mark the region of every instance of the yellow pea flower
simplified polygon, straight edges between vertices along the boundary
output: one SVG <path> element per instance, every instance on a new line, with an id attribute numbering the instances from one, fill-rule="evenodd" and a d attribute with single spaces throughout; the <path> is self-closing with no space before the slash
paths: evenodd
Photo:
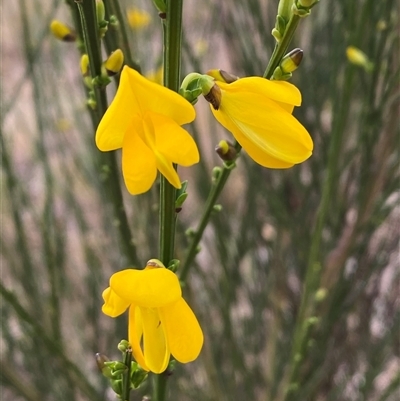
<path id="1" fill-rule="evenodd" d="M 144 270 L 127 269 L 113 274 L 110 280 L 110 286 L 103 293 L 104 304 L 102 309 L 105 314 L 111 317 L 119 316 L 129 308 L 129 341 L 131 345 L 133 356 L 143 369 L 157 373 L 161 373 L 167 369 L 171 353 L 180 363 L 187 363 L 197 359 L 203 344 L 203 334 L 199 324 L 193 312 L 182 297 L 179 279 L 173 272 L 165 268 L 159 260 L 151 259 Z"/>
<path id="2" fill-rule="evenodd" d="M 217 70 L 213 70 L 206 73 L 217 80 L 209 95 L 205 96 L 210 103 L 211 110 L 214 116 L 224 127 L 230 131 L 238 142 L 254 161 L 265 167 L 272 168 L 288 168 L 304 161 L 311 156 L 313 148 L 313 142 L 308 132 L 292 114 L 294 107 L 301 105 L 301 93 L 293 84 L 281 81 L 272 81 L 259 77 L 246 77 L 227 83 L 222 80 L 221 73 Z"/>
<path id="3" fill-rule="evenodd" d="M 180 126 L 194 120 L 195 116 L 194 107 L 180 95 L 165 87 L 151 82 L 126 65 L 122 70 L 120 82 L 116 95 L 98 126 L 95 139 L 97 147 L 102 151 L 110 151 L 122 148 L 122 170 L 126 186 L 129 192 L 133 195 L 143 193 L 150 189 L 156 178 L 158 169 L 175 188 L 181 188 L 181 182 L 177 173 L 173 166 L 173 162 L 183 166 L 191 166 L 199 161 L 199 155 L 197 147 L 192 137 Z"/>

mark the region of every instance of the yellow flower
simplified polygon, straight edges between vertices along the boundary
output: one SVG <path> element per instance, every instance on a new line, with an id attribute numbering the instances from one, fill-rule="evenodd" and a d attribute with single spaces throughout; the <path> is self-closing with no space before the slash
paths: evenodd
<path id="1" fill-rule="evenodd" d="M 211 110 L 216 119 L 227 129 L 228 129 L 253 160 L 265 167 L 272 168 L 288 168 L 304 161 L 311 156 L 313 148 L 313 142 L 308 132 L 292 114 L 294 106 L 299 106 L 301 102 L 301 94 L 295 86 L 286 82 L 278 81 L 272 81 L 259 77 L 252 77 L 242 78 L 230 83 L 223 82 L 218 71 L 214 70 L 207 73 L 216 79 L 216 86 L 211 91 L 211 99 L 206 96 L 211 103 Z"/>
<path id="2" fill-rule="evenodd" d="M 122 169 L 124 178 L 128 191 L 132 194 L 139 194 L 147 191 L 155 181 L 158 169 L 175 188 L 181 188 L 181 182 L 175 169 L 173 163 L 185 166 L 193 165 L 199 161 L 199 154 L 193 138 L 180 126 L 195 120 L 195 111 L 193 106 L 180 95 L 165 87 L 151 82 L 129 67 L 125 66 L 122 70 L 120 84 L 115 97 L 98 126 L 95 139 L 97 147 L 102 151 L 111 151 L 122 147 Z"/>
<path id="3" fill-rule="evenodd" d="M 203 334 L 195 315 L 182 297 L 181 290 L 178 277 L 171 271 L 165 268 L 160 261 L 153 259 L 148 262 L 147 267 L 143 270 L 128 269 L 113 274 L 110 280 L 110 286 L 103 293 L 104 304 L 102 309 L 105 314 L 111 317 L 119 316 L 129 307 L 129 341 L 131 345 L 133 356 L 143 369 L 157 373 L 161 373 L 167 368 L 171 353 L 176 360 L 182 363 L 187 363 L 197 359 L 203 344 Z"/>
<path id="4" fill-rule="evenodd" d="M 151 20 L 151 16 L 150 15 L 147 11 L 134 8 L 128 9 L 127 16 L 129 26 L 133 29 L 141 29 L 146 27 L 150 24 Z"/>

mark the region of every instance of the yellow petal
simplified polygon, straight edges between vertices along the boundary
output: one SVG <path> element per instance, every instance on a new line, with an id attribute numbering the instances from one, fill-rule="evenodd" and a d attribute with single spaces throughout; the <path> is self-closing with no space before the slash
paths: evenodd
<path id="1" fill-rule="evenodd" d="M 190 166 L 199 162 L 199 153 L 195 142 L 191 135 L 172 120 L 161 115 L 157 114 L 152 114 L 151 117 L 155 128 L 155 143 L 156 149 L 174 163 L 184 166 Z"/>
<path id="2" fill-rule="evenodd" d="M 165 87 L 150 81 L 131 68 L 125 66 L 121 74 L 126 75 L 128 78 L 131 92 L 134 94 L 135 100 L 130 106 L 133 113 L 139 112 L 143 115 L 147 111 L 151 111 L 165 116 L 170 118 L 180 125 L 188 123 L 194 120 L 195 116 L 195 110 L 193 106 L 179 94 Z"/>
<path id="3" fill-rule="evenodd" d="M 285 168 L 303 161 L 312 155 L 313 144 L 311 138 L 305 128 L 291 115 L 274 102 L 262 96 L 253 93 L 243 92 L 234 92 L 230 93 L 224 92 L 222 98 L 220 107 L 218 111 L 211 109 L 217 120 L 229 130 L 248 153 L 254 160 L 265 167 L 278 168 Z M 279 161 L 284 163 L 279 166 Z"/>
<path id="4" fill-rule="evenodd" d="M 128 130 L 128 131 L 124 138 L 122 156 L 122 169 L 125 183 L 129 192 L 134 195 L 143 193 L 149 190 L 156 179 L 157 173 L 156 160 L 153 151 L 144 143 L 140 134 L 140 130 L 142 130 L 142 120 L 139 118 L 134 118 L 134 123 Z"/>
<path id="5" fill-rule="evenodd" d="M 129 310 L 128 340 L 132 348 L 132 352 L 135 359 L 138 364 L 144 369 L 148 371 L 149 369 L 146 364 L 145 360 L 140 344 L 141 339 L 143 332 L 143 324 L 140 309 L 139 307 L 132 305 Z"/>
<path id="6" fill-rule="evenodd" d="M 167 367 L 169 362 L 170 354 L 166 341 L 164 332 L 164 328 L 161 322 L 159 314 L 157 309 L 144 308 L 140 308 L 143 325 L 143 350 L 145 362 L 150 371 L 157 373 L 162 373 Z"/>
<path id="7" fill-rule="evenodd" d="M 156 152 L 156 162 L 157 168 L 160 172 L 169 182 L 172 185 L 176 188 L 179 189 L 181 188 L 181 182 L 176 170 L 175 169 L 171 161 L 169 160 L 163 155 L 158 152 Z"/>
<path id="8" fill-rule="evenodd" d="M 110 286 L 117 295 L 128 302 L 136 305 L 140 307 L 146 307 L 153 308 L 167 305 L 178 300 L 181 296 L 181 288 L 177 276 L 171 271 L 165 268 L 158 268 L 142 270 L 128 269 L 113 274 L 110 280 Z"/>
<path id="9" fill-rule="evenodd" d="M 131 87 L 128 73 L 125 66 L 121 74 L 120 83 L 116 94 L 111 104 L 104 115 L 97 129 L 95 139 L 97 147 L 102 151 L 111 151 L 122 147 L 123 140 L 125 133 L 132 122 L 132 118 L 139 111 L 138 106 Z"/>
<path id="10" fill-rule="evenodd" d="M 301 102 L 301 94 L 297 87 L 287 82 L 283 81 L 268 80 L 260 77 L 246 77 L 237 80 L 230 84 L 218 82 L 218 86 L 222 89 L 232 93 L 237 92 L 243 93 L 244 92 L 250 92 L 255 94 L 259 94 L 277 102 L 286 103 L 295 106 L 300 106 Z"/>
<path id="11" fill-rule="evenodd" d="M 161 320 L 167 338 L 167 342 L 171 353 L 179 362 L 186 363 L 195 360 L 198 356 L 201 350 L 203 343 L 203 334 L 199 324 L 193 312 L 183 298 L 180 298 L 179 301 L 165 307 L 159 308 Z"/>
<path id="12" fill-rule="evenodd" d="M 105 302 L 102 308 L 103 313 L 111 317 L 115 317 L 120 315 L 125 312 L 128 307 L 130 303 L 121 298 L 109 287 L 104 290 L 102 295 Z"/>

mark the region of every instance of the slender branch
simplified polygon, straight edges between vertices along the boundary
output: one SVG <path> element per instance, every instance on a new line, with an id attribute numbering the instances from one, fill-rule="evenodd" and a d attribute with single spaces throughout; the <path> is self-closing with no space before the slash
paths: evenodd
<path id="1" fill-rule="evenodd" d="M 132 244 L 132 236 L 124 206 L 120 180 L 119 170 L 114 152 L 108 152 L 101 155 L 101 162 L 109 165 L 109 175 L 104 183 L 105 191 L 112 203 L 114 208 L 114 213 L 118 220 L 122 250 L 123 250 L 128 263 L 135 265 L 140 265 L 135 246 Z M 90 69 L 92 77 L 98 77 L 101 73 L 101 68 L 102 60 L 100 42 L 98 35 L 98 29 L 96 15 L 95 0 L 87 0 L 77 4 L 81 22 L 81 28 L 88 56 L 89 56 Z M 105 87 L 94 87 L 97 105 L 93 121 L 96 128 L 108 107 Z"/>
<path id="2" fill-rule="evenodd" d="M 24 308 L 20 303 L 15 295 L 0 283 L 0 293 L 5 301 L 14 309 L 20 320 L 29 325 L 33 330 L 37 339 L 44 343 L 49 351 L 63 364 L 65 371 L 68 371 L 74 379 L 74 384 L 85 394 L 92 400 L 98 399 L 98 394 L 96 390 L 86 379 L 87 375 L 84 374 L 77 365 L 66 356 L 61 348 L 59 343 L 48 336 L 47 331 L 40 326 L 37 319 L 33 318 Z"/>
<path id="3" fill-rule="evenodd" d="M 264 73 L 263 77 L 270 79 L 275 69 L 279 64 L 286 52 L 293 37 L 298 25 L 301 18 L 297 14 L 292 14 L 284 34 L 280 42 L 276 45 L 270 60 Z"/>
<path id="4" fill-rule="evenodd" d="M 198 246 L 205 229 L 207 226 L 214 207 L 235 165 L 230 165 L 226 164 L 216 182 L 213 186 L 208 196 L 202 217 L 201 217 L 199 225 L 194 234 L 191 240 L 186 257 L 182 265 L 182 269 L 180 275 L 180 280 L 185 281 L 194 259 L 197 253 Z M 239 154 L 241 147 L 236 141 L 235 147 Z"/>
<path id="5" fill-rule="evenodd" d="M 182 14 L 183 0 L 167 0 L 167 8 L 166 19 L 163 23 L 164 31 L 164 85 L 169 88 L 177 92 L 179 91 L 180 83 L 181 52 L 182 44 Z M 160 222 L 159 235 L 159 249 L 160 259 L 164 264 L 168 264 L 174 255 L 176 216 L 175 207 L 176 191 L 174 187 L 167 181 L 165 177 L 161 176 L 160 199 L 160 209 L 159 218 Z M 168 375 L 164 374 L 153 376 L 153 394 L 152 401 L 164 401 L 166 396 Z"/>

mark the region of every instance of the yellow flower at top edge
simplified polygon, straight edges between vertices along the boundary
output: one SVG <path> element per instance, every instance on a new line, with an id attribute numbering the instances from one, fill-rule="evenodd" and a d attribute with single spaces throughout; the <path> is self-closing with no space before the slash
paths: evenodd
<path id="1" fill-rule="evenodd" d="M 103 117 L 97 129 L 95 139 L 97 147 L 102 151 L 110 151 L 122 148 L 122 170 L 125 183 L 129 192 L 134 195 L 148 191 L 156 179 L 158 169 L 175 188 L 181 188 L 181 182 L 173 165 L 174 163 L 184 166 L 191 166 L 199 161 L 199 153 L 193 138 L 180 126 L 194 120 L 195 116 L 194 107 L 180 95 L 165 87 L 151 82 L 129 67 L 125 66 L 122 71 L 120 82 L 116 95 Z"/>
<path id="2" fill-rule="evenodd" d="M 248 77 L 239 79 L 231 83 L 224 82 L 219 71 L 213 70 L 206 73 L 216 79 L 215 86 L 211 92 L 214 99 L 214 105 L 210 105 L 213 114 L 217 121 L 230 131 L 238 142 L 254 161 L 265 167 L 272 168 L 288 168 L 304 161 L 311 156 L 313 148 L 313 142 L 308 132 L 292 114 L 294 107 L 301 105 L 301 93 L 293 84 L 281 81 L 273 81 L 258 77 Z"/>
<path id="3" fill-rule="evenodd" d="M 105 314 L 111 317 L 119 316 L 129 308 L 129 341 L 131 345 L 133 356 L 143 369 L 157 373 L 161 373 L 167 369 L 171 353 L 178 362 L 187 363 L 197 359 L 203 344 L 203 333 L 193 312 L 182 297 L 179 279 L 173 272 L 165 268 L 160 261 L 153 259 L 148 262 L 147 267 L 143 270 L 128 269 L 113 274 L 110 280 L 110 286 L 103 293 L 104 304 L 102 309 Z"/>

